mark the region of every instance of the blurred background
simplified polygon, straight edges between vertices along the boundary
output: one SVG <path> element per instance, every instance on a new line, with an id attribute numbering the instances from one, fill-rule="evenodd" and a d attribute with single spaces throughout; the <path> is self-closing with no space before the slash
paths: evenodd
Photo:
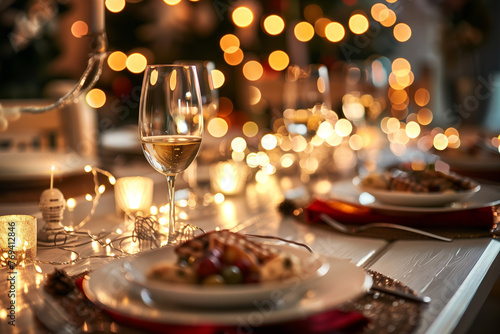
<path id="1" fill-rule="evenodd" d="M 307 151 L 308 146 L 328 146 L 337 169 L 349 169 L 361 162 L 369 171 L 374 169 L 369 160 L 374 147 L 388 147 L 396 157 L 404 157 L 410 147 L 422 152 L 464 151 L 475 154 L 480 150 L 483 160 L 498 155 L 500 124 L 500 96 L 498 92 L 500 64 L 500 48 L 498 44 L 500 3 L 493 0 L 383 0 L 377 1 L 355 0 L 105 0 L 105 30 L 107 37 L 107 56 L 98 83 L 80 101 L 97 112 L 93 126 L 97 131 L 99 145 L 106 134 L 136 124 L 143 70 L 147 64 L 171 63 L 181 60 L 208 60 L 216 64 L 212 74 L 214 88 L 218 90 L 218 110 L 207 126 L 209 135 L 226 141 L 229 156 L 237 161 L 248 160 L 248 154 L 264 151 L 271 157 L 274 147 L 280 148 L 278 167 L 287 167 L 292 163 L 282 157 L 288 152 L 297 153 Z M 8 101 L 59 97 L 81 77 L 92 49 L 92 4 L 96 1 L 58 0 L 1 0 L 0 5 L 0 99 Z M 327 114 L 314 127 L 310 138 L 299 140 L 289 137 L 289 128 L 283 118 L 287 69 L 294 65 L 303 66 L 322 63 L 328 70 Z M 308 153 L 307 158 L 288 158 L 309 162 L 309 174 L 315 173 L 323 160 Z M 265 134 L 273 134 L 274 140 L 261 141 Z M 244 140 L 232 143 L 235 136 Z"/>

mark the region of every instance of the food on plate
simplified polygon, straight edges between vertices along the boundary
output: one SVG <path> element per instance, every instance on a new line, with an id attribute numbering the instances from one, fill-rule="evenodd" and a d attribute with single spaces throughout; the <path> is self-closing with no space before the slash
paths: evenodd
<path id="1" fill-rule="evenodd" d="M 384 173 L 372 173 L 368 175 L 361 180 L 361 186 L 368 188 L 416 193 L 441 193 L 466 191 L 474 188 L 478 185 L 469 179 L 461 177 L 455 174 L 448 174 L 430 169 L 426 169 L 418 171 L 410 170 L 398 170 L 388 171 Z"/>
<path id="2" fill-rule="evenodd" d="M 277 281 L 297 276 L 301 273 L 301 265 L 299 260 L 295 255 L 286 253 L 270 246 L 251 240 L 245 235 L 224 230 L 207 233 L 185 242 L 176 247 L 177 263 L 162 263 L 155 266 L 147 273 L 147 278 L 174 283 L 187 284 L 218 285 L 243 284 Z"/>

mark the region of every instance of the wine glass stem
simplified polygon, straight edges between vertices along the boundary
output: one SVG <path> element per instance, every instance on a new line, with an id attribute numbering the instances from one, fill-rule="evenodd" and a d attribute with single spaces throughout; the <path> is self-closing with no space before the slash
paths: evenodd
<path id="1" fill-rule="evenodd" d="M 168 188 L 169 202 L 169 227 L 168 244 L 174 243 L 175 241 L 176 234 L 175 225 L 175 183 L 176 175 L 168 175 L 166 176 Z"/>

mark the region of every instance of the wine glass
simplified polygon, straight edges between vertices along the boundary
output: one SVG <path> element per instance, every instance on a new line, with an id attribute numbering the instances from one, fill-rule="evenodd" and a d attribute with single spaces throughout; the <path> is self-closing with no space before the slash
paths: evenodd
<path id="1" fill-rule="evenodd" d="M 294 147 L 298 160 L 297 166 L 299 169 L 301 180 L 306 183 L 310 181 L 310 175 L 316 173 L 323 160 L 328 157 L 328 153 L 325 148 L 315 142 L 316 136 L 323 122 L 329 122 L 332 126 L 336 120 L 337 116 L 331 109 L 331 105 L 328 70 L 326 66 L 321 64 L 312 64 L 305 66 L 292 65 L 287 68 L 283 92 L 283 121 Z"/>
<path id="2" fill-rule="evenodd" d="M 212 71 L 215 70 L 215 65 L 212 61 L 192 60 L 179 60 L 173 63 L 178 64 L 191 66 L 195 66 L 198 76 L 200 84 L 200 90 L 203 112 L 204 124 L 206 124 L 217 115 L 218 107 L 218 91 L 215 89 L 212 78 Z M 189 187 L 191 188 L 190 198 L 194 198 L 196 205 L 203 197 L 203 195 L 198 182 L 198 164 L 196 160 L 187 169 L 184 174 Z"/>
<path id="3" fill-rule="evenodd" d="M 325 65 L 317 64 L 312 64 L 305 66 L 291 65 L 287 69 L 283 94 L 284 110 L 283 117 L 286 128 L 291 135 L 300 135 L 308 139 L 312 138 L 315 134 L 321 122 L 324 120 L 331 108 L 331 101 L 330 97 L 328 69 Z"/>
<path id="4" fill-rule="evenodd" d="M 200 148 L 203 130 L 203 113 L 199 81 L 195 67 L 184 65 L 148 65 L 145 71 L 141 94 L 139 116 L 139 127 L 140 139 L 145 157 L 153 168 L 166 176 L 168 186 L 169 204 L 169 225 L 168 244 L 174 244 L 176 240 L 175 211 L 175 203 L 174 196 L 176 176 L 190 165 L 196 157 Z"/>

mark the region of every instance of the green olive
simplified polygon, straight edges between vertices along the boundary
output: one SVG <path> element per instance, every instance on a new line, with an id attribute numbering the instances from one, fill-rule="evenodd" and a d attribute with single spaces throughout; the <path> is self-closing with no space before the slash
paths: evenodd
<path id="1" fill-rule="evenodd" d="M 231 266 L 224 267 L 222 271 L 222 275 L 224 279 L 227 284 L 239 284 L 243 282 L 243 275 L 241 271 L 237 266 L 231 265 Z"/>
<path id="2" fill-rule="evenodd" d="M 214 274 L 214 275 L 207 276 L 202 282 L 203 285 L 224 285 L 225 283 L 224 277 L 218 274 Z"/>

